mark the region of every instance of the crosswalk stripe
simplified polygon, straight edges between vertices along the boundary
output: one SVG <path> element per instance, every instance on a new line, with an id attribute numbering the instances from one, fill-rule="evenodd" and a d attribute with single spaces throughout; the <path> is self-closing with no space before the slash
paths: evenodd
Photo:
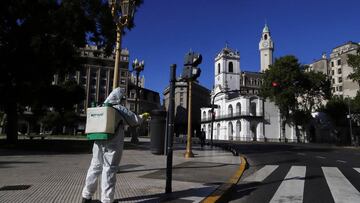
<path id="1" fill-rule="evenodd" d="M 261 182 L 267 177 L 274 171 L 278 168 L 278 165 L 267 165 L 263 167 L 262 168 L 251 175 L 245 178 L 243 181 L 250 182 Z"/>
<path id="2" fill-rule="evenodd" d="M 356 171 L 360 173 L 360 168 L 354 168 Z"/>
<path id="3" fill-rule="evenodd" d="M 337 167 L 322 167 L 323 172 L 328 185 L 331 193 L 335 202 L 337 203 L 339 202 L 350 203 L 354 202 L 355 203 L 359 202 L 360 197 L 360 193 L 354 187 L 346 178 Z"/>
<path id="4" fill-rule="evenodd" d="M 280 185 L 270 202 L 272 203 L 283 202 L 302 203 L 303 201 L 303 196 L 306 170 L 306 166 L 292 166 L 289 171 L 285 178 Z"/>

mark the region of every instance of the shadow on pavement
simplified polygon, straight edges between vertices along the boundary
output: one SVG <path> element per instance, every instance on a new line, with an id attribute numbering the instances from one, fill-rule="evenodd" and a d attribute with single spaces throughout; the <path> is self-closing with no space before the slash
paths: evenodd
<path id="1" fill-rule="evenodd" d="M 83 140 L 58 140 L 52 139 L 54 140 L 18 140 L 17 145 L 10 145 L 5 142 L 5 140 L 0 140 L 0 156 L 25 155 L 36 155 L 59 154 L 78 154 L 91 153 L 92 151 L 93 141 Z M 139 143 L 139 145 L 135 145 L 130 143 L 125 142 L 124 149 L 149 150 L 144 143 Z"/>
<path id="2" fill-rule="evenodd" d="M 228 198 L 231 200 L 235 200 L 240 199 L 250 194 L 255 191 L 260 187 L 266 185 L 275 184 L 279 183 L 283 181 L 298 179 L 299 180 L 306 180 L 322 178 L 322 176 L 306 176 L 305 178 L 301 177 L 296 177 L 278 180 L 267 182 L 266 181 L 262 182 L 241 182 L 234 187 L 233 190 L 235 192 L 233 192 L 231 197 Z"/>
<path id="3" fill-rule="evenodd" d="M 317 146 L 295 143 L 273 143 L 269 142 L 263 143 L 254 143 L 239 142 L 233 141 L 235 142 L 217 142 L 216 145 L 220 147 L 225 147 L 229 145 L 231 145 L 234 149 L 240 153 L 247 154 L 265 153 L 269 153 L 276 152 L 276 153 L 281 152 L 291 151 L 292 152 L 327 152 L 334 151 L 334 149 L 324 146 Z"/>
<path id="4" fill-rule="evenodd" d="M 195 188 L 179 191 L 174 192 L 170 194 L 161 193 L 150 195 L 139 196 L 116 199 L 115 202 L 121 202 L 128 201 L 145 203 L 162 202 L 175 202 L 179 203 L 184 202 L 184 203 L 189 202 L 194 202 L 192 201 L 181 198 L 183 198 L 196 196 L 197 197 L 201 197 L 205 198 L 208 195 L 209 191 L 213 189 L 213 187 L 204 187 L 202 188 Z"/>
<path id="5" fill-rule="evenodd" d="M 23 164 L 35 164 L 42 163 L 42 162 L 26 161 L 0 161 L 0 168 L 12 168 L 16 166 L 12 166 L 10 165 Z"/>

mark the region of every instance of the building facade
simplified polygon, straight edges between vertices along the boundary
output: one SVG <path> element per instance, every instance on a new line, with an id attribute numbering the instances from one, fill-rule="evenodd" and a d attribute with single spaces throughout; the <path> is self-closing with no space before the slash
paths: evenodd
<path id="1" fill-rule="evenodd" d="M 187 125 L 188 115 L 187 111 L 188 105 L 188 84 L 185 82 L 176 82 L 175 85 L 175 132 L 177 135 L 182 134 L 187 134 Z M 197 82 L 193 82 L 192 87 L 192 123 L 193 129 L 200 130 L 201 117 L 201 113 L 200 108 L 204 106 L 210 106 L 210 90 L 202 86 Z M 164 99 L 163 104 L 168 111 L 169 101 L 169 96 L 170 96 L 169 92 L 170 88 L 168 87 L 163 91 Z"/>
<path id="2" fill-rule="evenodd" d="M 344 98 L 348 97 L 353 98 L 355 97 L 359 88 L 358 83 L 353 81 L 349 78 L 348 79 L 349 74 L 353 73 L 353 68 L 349 66 L 347 62 L 348 58 L 348 54 L 355 54 L 360 47 L 360 43 L 348 42 L 344 44 L 334 48 L 330 54 L 330 58 L 327 58 L 326 54 L 323 54 L 321 59 L 315 61 L 309 65 L 307 71 L 321 72 L 327 75 L 331 80 L 331 84 L 332 94 L 339 97 Z"/>
<path id="3" fill-rule="evenodd" d="M 72 73 L 68 73 L 65 80 L 72 80 L 84 88 L 85 92 L 85 100 L 76 106 L 76 112 L 80 115 L 80 119 L 77 128 L 78 131 L 83 131 L 85 127 L 86 109 L 94 105 L 98 105 L 103 103 L 112 90 L 115 58 L 115 55 L 106 56 L 103 50 L 99 49 L 95 46 L 91 46 L 87 45 L 87 46 L 79 50 L 82 64 L 79 70 Z M 160 108 L 160 98 L 159 93 L 145 88 L 145 79 L 143 75 L 139 79 L 139 95 L 136 95 L 136 77 L 132 74 L 130 74 L 129 67 L 129 51 L 126 49 L 122 49 L 120 58 L 119 69 L 119 87 L 124 88 L 126 93 L 123 104 L 132 111 L 135 111 L 135 101 L 138 96 L 138 111 L 139 113 L 152 111 L 150 110 Z M 53 85 L 57 85 L 62 82 L 58 75 L 54 75 Z"/>
<path id="4" fill-rule="evenodd" d="M 291 126 L 286 126 L 286 135 L 281 135 L 281 122 L 279 110 L 274 103 L 263 99 L 258 95 L 262 80 L 262 74 L 273 61 L 273 56 L 274 44 L 270 35 L 269 27 L 265 24 L 259 44 L 260 60 L 260 72 L 241 71 L 240 64 L 240 53 L 231 49 L 227 46 L 221 50 L 219 54 L 215 57 L 214 66 L 215 73 L 214 88 L 211 92 L 211 101 L 216 107 L 213 113 L 211 107 L 201 107 L 201 127 L 205 130 L 207 139 L 222 140 L 259 141 L 281 141 L 285 137 L 287 141 L 297 141 L 295 128 Z"/>

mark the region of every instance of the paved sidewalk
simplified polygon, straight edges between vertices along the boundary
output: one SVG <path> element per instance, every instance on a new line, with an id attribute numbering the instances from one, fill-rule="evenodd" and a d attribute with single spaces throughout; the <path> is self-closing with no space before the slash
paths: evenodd
<path id="1" fill-rule="evenodd" d="M 118 202 L 199 202 L 209 195 L 220 185 L 227 182 L 232 175 L 238 171 L 240 163 L 240 157 L 234 156 L 229 152 L 216 148 L 206 147 L 203 149 L 196 145 L 193 148 L 193 152 L 196 156 L 190 159 L 185 159 L 183 156 L 185 149 L 183 144 L 175 144 L 175 148 L 173 158 L 173 177 L 172 188 L 173 192 L 169 195 L 164 195 L 165 187 L 166 156 L 162 155 L 154 155 L 150 153 L 148 140 L 142 139 L 140 144 L 136 146 L 126 143 L 117 178 L 115 198 Z M 72 203 L 80 202 L 81 198 L 81 191 L 84 183 L 86 172 L 90 162 L 91 154 L 87 153 L 73 153 L 69 154 L 59 153 L 36 153 L 23 151 L 20 153 L 14 153 L 1 149 L 0 152 L 0 202 L 8 203 L 15 202 L 41 202 L 45 203 L 54 202 Z M 99 188 L 93 199 L 100 200 Z"/>

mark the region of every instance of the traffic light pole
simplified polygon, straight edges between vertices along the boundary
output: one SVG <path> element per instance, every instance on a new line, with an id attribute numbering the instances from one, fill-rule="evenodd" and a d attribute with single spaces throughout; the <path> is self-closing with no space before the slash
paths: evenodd
<path id="1" fill-rule="evenodd" d="M 192 81 L 190 80 L 189 79 L 188 84 L 189 89 L 188 92 L 189 96 L 188 103 L 188 120 L 187 137 L 187 142 L 186 149 L 185 158 L 189 158 L 194 157 L 194 154 L 192 152 L 192 114 Z"/>
<path id="2" fill-rule="evenodd" d="M 172 64 L 170 68 L 170 92 L 169 99 L 168 116 L 167 137 L 167 157 L 166 178 L 166 184 L 165 193 L 167 194 L 172 192 L 172 171 L 173 151 L 173 144 L 174 124 L 174 118 L 175 100 L 174 102 L 175 92 L 176 72 L 176 64 Z"/>

